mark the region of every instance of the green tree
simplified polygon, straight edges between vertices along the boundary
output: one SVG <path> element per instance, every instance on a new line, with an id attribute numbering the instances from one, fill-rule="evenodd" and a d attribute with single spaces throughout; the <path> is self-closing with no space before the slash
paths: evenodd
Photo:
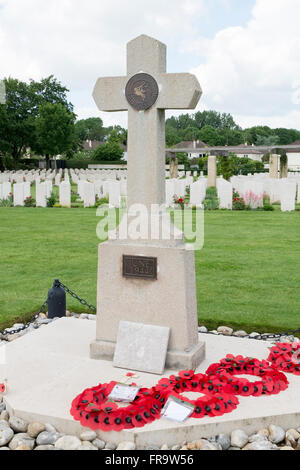
<path id="1" fill-rule="evenodd" d="M 52 75 L 38 82 L 31 80 L 29 85 L 34 94 L 34 99 L 33 103 L 35 114 L 38 114 L 39 108 L 42 105 L 47 103 L 56 104 L 61 104 L 64 108 L 71 113 L 73 112 L 74 108 L 72 103 L 68 102 L 67 98 L 68 88 L 65 87 Z"/>
<path id="2" fill-rule="evenodd" d="M 245 142 L 246 142 L 250 145 L 254 144 L 255 146 L 257 143 L 257 139 L 261 137 L 266 138 L 274 135 L 274 132 L 270 127 L 266 126 L 255 126 L 244 130 Z"/>
<path id="3" fill-rule="evenodd" d="M 166 127 L 166 143 L 167 147 L 172 147 L 179 143 L 181 140 L 180 136 L 177 130 L 172 126 L 167 124 Z"/>
<path id="4" fill-rule="evenodd" d="M 70 114 L 74 113 L 72 104 L 67 101 L 67 88 L 63 87 L 52 75 L 38 82 L 31 80 L 29 84 L 12 78 L 5 79 L 6 100 L 5 104 L 0 104 L 0 152 L 13 158 L 15 167 L 27 148 L 37 148 L 35 119 L 38 117 L 40 108 L 47 103 L 55 104 L 59 104 Z"/>
<path id="5" fill-rule="evenodd" d="M 4 155 L 9 155 L 13 158 L 15 166 L 23 154 L 26 148 L 32 144 L 34 136 L 34 114 L 33 109 L 34 95 L 31 87 L 27 84 L 16 79 L 9 78 L 4 80 L 6 92 L 6 100 L 5 104 L 0 104 L 0 150 Z"/>
<path id="6" fill-rule="evenodd" d="M 118 161 L 122 159 L 124 155 L 124 151 L 121 145 L 119 136 L 114 129 L 111 133 L 107 143 L 101 145 L 96 149 L 92 153 L 92 160 L 101 161 Z"/>
<path id="7" fill-rule="evenodd" d="M 195 127 L 190 126 L 185 129 L 181 131 L 182 140 L 187 141 L 193 141 L 199 139 L 200 131 Z"/>
<path id="8" fill-rule="evenodd" d="M 102 119 L 98 118 L 89 118 L 80 120 L 75 123 L 75 133 L 77 138 L 79 142 L 83 143 L 87 140 L 98 141 L 102 141 L 104 137 L 106 132 L 104 126 L 103 128 L 103 123 Z"/>
<path id="9" fill-rule="evenodd" d="M 279 141 L 278 144 L 281 145 L 287 145 L 291 144 L 297 140 L 300 140 L 300 132 L 294 129 L 293 129 L 278 128 L 274 130 L 275 134 L 279 137 Z"/>
<path id="10" fill-rule="evenodd" d="M 222 145 L 222 141 L 218 132 L 216 129 L 209 125 L 205 125 L 199 132 L 199 139 L 209 145 L 212 146 Z"/>
<path id="11" fill-rule="evenodd" d="M 48 103 L 43 105 L 39 108 L 39 114 L 35 121 L 35 134 L 36 136 L 34 149 L 38 152 L 46 157 L 47 165 L 48 167 L 49 158 L 69 151 L 72 149 L 74 143 L 75 127 L 75 114 L 67 110 L 61 103 L 57 104 Z"/>
<path id="12" fill-rule="evenodd" d="M 256 145 L 261 146 L 269 146 L 280 145 L 280 137 L 276 135 L 264 136 L 258 135 L 256 141 Z"/>
<path id="13" fill-rule="evenodd" d="M 128 133 L 128 131 L 120 126 L 118 125 L 114 125 L 116 126 L 111 126 L 107 128 L 103 128 L 105 129 L 105 138 L 104 140 L 108 141 L 112 133 L 117 136 L 119 140 L 123 145 L 127 145 Z"/>

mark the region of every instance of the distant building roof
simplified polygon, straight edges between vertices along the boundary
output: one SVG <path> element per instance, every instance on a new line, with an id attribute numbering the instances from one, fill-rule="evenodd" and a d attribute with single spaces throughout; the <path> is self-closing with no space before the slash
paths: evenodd
<path id="1" fill-rule="evenodd" d="M 236 147 L 238 147 L 242 150 L 234 152 L 238 155 L 241 154 L 246 155 L 244 154 L 259 155 L 263 155 L 263 152 L 259 150 L 256 150 L 254 146 L 252 146 L 245 144 L 241 144 Z"/>
<path id="2" fill-rule="evenodd" d="M 198 140 L 196 141 L 183 141 L 174 146 L 173 148 L 183 149 L 187 149 L 196 150 L 200 149 L 200 150 L 204 149 L 209 148 L 209 146 L 203 142 Z"/>
<path id="3" fill-rule="evenodd" d="M 288 148 L 286 153 L 300 153 L 300 140 L 298 140 L 289 145 L 299 145 L 299 148 L 289 149 Z"/>
<path id="4" fill-rule="evenodd" d="M 100 145 L 104 145 L 106 143 L 104 142 L 87 140 L 83 143 L 83 150 L 88 151 L 92 151 L 99 147 Z M 121 146 L 125 153 L 127 150 L 127 146 L 122 143 L 121 142 Z"/>
<path id="5" fill-rule="evenodd" d="M 90 151 L 94 150 L 101 145 L 105 144 L 103 143 L 105 142 L 96 141 L 86 140 L 83 145 L 83 149 L 86 151 Z"/>

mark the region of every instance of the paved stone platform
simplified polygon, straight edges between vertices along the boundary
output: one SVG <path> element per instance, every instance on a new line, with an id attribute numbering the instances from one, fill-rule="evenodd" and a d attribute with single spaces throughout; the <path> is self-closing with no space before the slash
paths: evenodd
<path id="1" fill-rule="evenodd" d="M 79 435 L 82 430 L 81 425 L 73 420 L 69 412 L 72 401 L 83 389 L 113 380 L 124 381 L 127 372 L 113 367 L 111 362 L 93 360 L 89 358 L 89 346 L 95 335 L 96 322 L 69 318 L 65 318 L 43 327 L 5 346 L 6 364 L 0 364 L 0 378 L 8 377 L 9 392 L 5 399 L 8 409 L 11 413 L 29 421 L 40 421 L 54 425 L 60 432 Z M 220 433 L 228 433 L 237 428 L 242 428 L 251 433 L 271 424 L 278 424 L 285 428 L 300 427 L 300 377 L 289 375 L 290 387 L 279 395 L 271 397 L 247 398 L 240 397 L 240 406 L 230 414 L 215 418 L 191 419 L 180 425 L 161 419 L 139 430 L 105 433 L 99 431 L 99 437 L 117 443 L 124 441 L 134 441 L 139 448 L 146 448 L 150 446 L 160 446 L 165 443 L 171 446 L 187 441 L 210 437 Z M 265 342 L 231 337 L 200 335 L 200 340 L 206 341 L 208 356 L 197 372 L 205 372 L 210 363 L 217 362 L 228 353 L 245 355 L 262 359 L 267 357 L 270 344 Z M 138 373 L 139 379 L 135 381 L 144 386 L 153 386 L 160 378 L 156 375 Z M 165 377 L 176 371 L 165 371 Z"/>

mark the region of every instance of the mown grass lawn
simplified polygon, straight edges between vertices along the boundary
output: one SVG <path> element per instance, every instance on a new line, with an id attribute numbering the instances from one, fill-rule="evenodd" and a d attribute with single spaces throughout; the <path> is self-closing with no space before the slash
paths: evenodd
<path id="1" fill-rule="evenodd" d="M 218 211 L 205 213 L 205 244 L 203 249 L 196 253 L 197 290 L 199 323 L 214 327 L 224 324 L 250 331 L 256 330 L 265 332 L 280 331 L 300 326 L 300 213 L 262 212 L 239 212 Z M 97 217 L 95 209 L 0 208 L 0 328 L 28 318 L 41 307 L 47 296 L 47 292 L 56 277 L 92 304 L 96 304 L 97 258 L 98 240 L 96 236 Z M 68 309 L 79 312 L 84 311 L 84 307 L 68 296 Z"/>

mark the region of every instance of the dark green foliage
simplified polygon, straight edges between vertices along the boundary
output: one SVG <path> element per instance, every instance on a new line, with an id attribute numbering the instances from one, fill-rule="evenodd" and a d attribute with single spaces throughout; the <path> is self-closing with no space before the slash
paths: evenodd
<path id="1" fill-rule="evenodd" d="M 57 199 L 53 192 L 49 198 L 47 198 L 47 207 L 49 208 L 51 208 L 57 203 Z"/>
<path id="2" fill-rule="evenodd" d="M 233 196 L 233 210 L 241 211 L 242 210 L 246 210 L 246 206 L 244 200 L 237 191 L 234 191 Z"/>
<path id="3" fill-rule="evenodd" d="M 120 139 L 116 131 L 112 131 L 110 136 L 108 142 L 104 144 L 99 146 L 97 149 L 92 152 L 91 158 L 96 161 L 108 161 L 106 162 L 120 160 L 124 157 L 124 151 L 121 146 Z"/>
<path id="4" fill-rule="evenodd" d="M 204 209 L 207 210 L 217 210 L 219 207 L 219 202 L 216 188 L 212 187 L 211 188 L 207 188 L 206 197 L 204 201 Z"/>
<path id="5" fill-rule="evenodd" d="M 286 129 L 282 128 L 276 129 L 272 129 L 267 126 L 256 126 L 243 130 L 235 122 L 231 115 L 224 113 L 222 114 L 215 111 L 198 112 L 194 115 L 185 114 L 167 119 L 166 124 L 166 137 L 167 147 L 171 147 L 182 141 L 200 140 L 211 146 L 235 146 L 246 143 L 263 146 L 284 145 L 290 144 L 297 140 L 300 140 L 300 131 L 293 129 Z"/>
<path id="6" fill-rule="evenodd" d="M 90 118 L 77 121 L 75 125 L 75 133 L 77 137 L 79 142 L 83 142 L 87 140 L 96 141 L 102 141 L 106 135 L 106 131 L 104 127 L 103 128 L 103 123 L 102 119 L 98 118 Z"/>
<path id="7" fill-rule="evenodd" d="M 30 195 L 29 197 L 25 199 L 24 204 L 25 207 L 35 207 L 36 203 L 35 199 L 33 199 Z"/>
<path id="8" fill-rule="evenodd" d="M 0 104 L 0 153 L 7 155 L 13 159 L 15 168 L 27 148 L 36 149 L 41 149 L 41 140 L 38 141 L 39 134 L 36 125 L 36 121 L 40 114 L 40 110 L 47 105 L 59 106 L 65 110 L 70 116 L 74 116 L 72 104 L 68 102 L 66 97 L 68 90 L 64 87 L 52 76 L 37 82 L 31 80 L 29 84 L 12 78 L 5 79 L 4 82 L 6 94 L 6 100 L 5 104 Z M 70 147 L 67 141 L 67 149 Z"/>

